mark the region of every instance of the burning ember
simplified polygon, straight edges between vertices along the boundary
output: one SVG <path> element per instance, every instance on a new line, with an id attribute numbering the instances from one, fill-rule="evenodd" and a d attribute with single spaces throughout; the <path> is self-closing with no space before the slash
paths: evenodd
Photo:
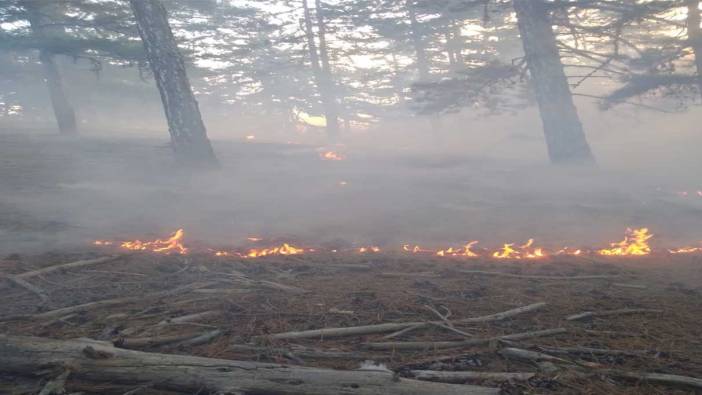
<path id="1" fill-rule="evenodd" d="M 93 242 L 93 245 L 100 246 L 108 246 L 113 245 L 113 241 L 97 240 Z"/>
<path id="2" fill-rule="evenodd" d="M 516 246 L 513 244 L 506 244 L 499 250 L 493 253 L 491 257 L 498 259 L 533 259 L 542 258 L 546 256 L 543 248 L 532 248 L 535 239 L 529 239 L 524 245 Z"/>
<path id="3" fill-rule="evenodd" d="M 634 229 L 628 228 L 625 235 L 625 239 L 620 242 L 611 244 L 612 248 L 599 250 L 597 254 L 608 256 L 614 256 L 647 255 L 651 253 L 651 248 L 647 241 L 653 237 L 647 228 Z"/>
<path id="4" fill-rule="evenodd" d="M 702 247 L 683 247 L 681 248 L 668 250 L 669 253 L 674 254 L 687 254 L 698 253 L 702 252 Z"/>
<path id="5" fill-rule="evenodd" d="M 183 246 L 184 230 L 179 228 L 175 233 L 165 240 L 158 239 L 153 241 L 143 242 L 139 240 L 122 242 L 121 247 L 126 249 L 140 251 L 148 251 L 160 253 L 166 253 L 175 252 L 181 254 L 187 254 L 188 249 Z"/>
<path id="6" fill-rule="evenodd" d="M 358 250 L 358 252 L 363 253 L 378 253 L 380 252 L 380 248 L 376 246 L 371 246 L 369 247 L 360 247 Z"/>
<path id="7" fill-rule="evenodd" d="M 333 160 L 338 161 L 343 160 L 346 158 L 344 156 L 334 151 L 325 151 L 327 152 L 320 153 L 320 155 L 321 159 L 326 160 Z"/>
<path id="8" fill-rule="evenodd" d="M 256 137 L 253 135 L 249 135 L 245 136 L 245 139 L 249 141 L 251 141 L 255 140 Z"/>

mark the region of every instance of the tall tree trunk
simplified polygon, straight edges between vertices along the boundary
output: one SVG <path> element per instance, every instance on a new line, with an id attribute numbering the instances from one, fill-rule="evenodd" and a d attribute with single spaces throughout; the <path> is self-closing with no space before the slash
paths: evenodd
<path id="1" fill-rule="evenodd" d="M 205 168 L 212 168 L 218 165 L 207 135 L 198 104 L 194 96 L 186 72 L 184 61 L 181 55 L 169 24 L 166 9 L 159 0 L 129 0 L 135 17 L 139 33 L 159 90 L 169 127 L 171 142 L 177 161 L 186 167 Z"/>
<path id="2" fill-rule="evenodd" d="M 332 141 L 337 138 L 339 133 L 338 108 L 334 91 L 334 87 L 330 65 L 327 45 L 326 40 L 326 27 L 323 16 L 322 6 L 320 0 L 315 0 L 316 14 L 316 20 L 318 28 L 319 48 L 317 48 L 313 27 L 313 23 L 309 5 L 307 0 L 303 0 L 304 19 L 306 35 L 315 82 L 318 88 L 324 110 L 327 134 Z"/>
<path id="3" fill-rule="evenodd" d="M 410 23 L 411 36 L 416 55 L 416 64 L 419 76 L 419 80 L 426 80 L 429 76 L 429 68 L 421 31 L 420 25 L 417 19 L 414 2 L 414 0 L 406 0 L 406 7 L 408 12 Z"/>
<path id="4" fill-rule="evenodd" d="M 547 4 L 542 0 L 513 0 L 529 72 L 532 78 L 543 126 L 549 156 L 552 163 L 562 164 L 593 163 L 594 159 L 592 154 L 575 107 L 558 49 L 556 39 L 549 19 Z"/>
<path id="5" fill-rule="evenodd" d="M 702 30 L 699 24 L 702 22 L 700 12 L 700 0 L 686 0 L 687 10 L 687 34 L 689 45 L 692 47 L 694 55 L 700 95 L 702 95 Z"/>
<path id="6" fill-rule="evenodd" d="M 76 135 L 78 131 L 75 112 L 65 93 L 61 76 L 54 54 L 47 48 L 41 48 L 39 54 L 39 59 L 41 63 L 52 106 L 59 130 L 62 135 Z M 50 17 L 60 15 L 61 2 L 49 2 L 38 0 L 23 0 L 22 4 L 26 11 L 32 32 L 40 41 L 50 36 L 65 35 L 64 28 L 56 26 L 48 26 L 51 22 Z"/>

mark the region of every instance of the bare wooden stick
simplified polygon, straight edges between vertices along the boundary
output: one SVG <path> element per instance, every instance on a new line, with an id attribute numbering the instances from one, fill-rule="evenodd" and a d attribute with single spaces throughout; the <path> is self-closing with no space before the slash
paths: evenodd
<path id="1" fill-rule="evenodd" d="M 606 311 L 602 311 L 596 312 L 590 311 L 577 314 L 566 317 L 566 320 L 571 321 L 576 321 L 596 317 L 601 317 L 616 316 L 636 314 L 645 314 L 649 313 L 656 314 L 661 313 L 664 311 L 657 309 L 627 308 L 626 309 L 622 309 Z"/>
<path id="2" fill-rule="evenodd" d="M 537 275 L 523 275 L 510 273 L 489 271 L 469 270 L 460 270 L 459 272 L 461 273 L 478 275 L 503 277 L 524 279 L 547 280 L 563 280 L 570 281 L 593 280 L 611 279 L 621 277 L 617 275 L 592 275 L 570 276 L 559 276 Z"/>
<path id="3" fill-rule="evenodd" d="M 18 286 L 19 286 L 33 293 L 39 297 L 42 305 L 47 304 L 49 300 L 49 296 L 43 289 L 32 284 L 17 276 L 7 275 L 9 276 L 4 276 L 4 278 Z"/>
<path id="4" fill-rule="evenodd" d="M 114 345 L 121 348 L 134 349 L 159 346 L 169 344 L 185 341 L 200 335 L 186 334 L 187 335 L 179 334 L 178 335 L 146 337 L 140 338 L 122 338 L 115 341 Z"/>
<path id="5" fill-rule="evenodd" d="M 552 347 L 538 346 L 538 349 L 547 353 L 554 354 L 577 354 L 598 355 L 621 356 L 640 356 L 653 353 L 653 351 L 647 350 L 627 350 L 607 349 L 603 349 L 583 347 Z"/>
<path id="6" fill-rule="evenodd" d="M 390 372 L 370 371 L 347 371 L 273 364 L 143 352 L 121 349 L 99 342 L 87 340 L 56 340 L 41 338 L 0 335 L 0 371 L 21 375 L 33 375 L 37 370 L 70 364 L 74 378 L 95 382 L 126 383 L 133 385 L 154 383 L 154 388 L 176 391 L 191 394 L 198 391 L 211 393 L 234 394 L 322 395 L 333 394 L 378 395 L 496 395 L 500 393 L 500 389 L 478 386 L 463 386 L 399 378 Z"/>
<path id="7" fill-rule="evenodd" d="M 155 299 L 159 299 L 189 292 L 195 289 L 202 288 L 212 285 L 212 283 L 193 283 L 174 289 L 145 295 L 110 299 L 61 308 L 34 315 L 28 317 L 36 319 L 43 319 L 66 315 L 73 313 L 80 312 L 117 305 L 125 304 L 129 303 Z"/>
<path id="8" fill-rule="evenodd" d="M 546 361 L 553 362 L 557 362 L 572 363 L 564 359 L 547 354 L 513 347 L 509 347 L 503 349 L 499 351 L 499 354 L 507 358 L 516 359 L 529 360 L 527 361 L 538 362 Z"/>
<path id="9" fill-rule="evenodd" d="M 623 288 L 636 289 L 647 289 L 647 286 L 639 284 L 618 283 L 613 283 L 612 286 Z"/>
<path id="10" fill-rule="evenodd" d="M 39 393 L 38 395 L 58 395 L 65 394 L 65 384 L 67 379 L 70 374 L 70 370 L 66 370 L 54 379 L 47 382 Z"/>
<path id="11" fill-rule="evenodd" d="M 421 322 L 388 323 L 353 327 L 331 328 L 326 328 L 314 330 L 288 332 L 270 335 L 269 338 L 278 340 L 287 339 L 316 338 L 326 338 L 363 335 L 383 333 L 399 331 L 411 327 L 421 328 L 437 323 L 443 323 L 443 321 Z M 534 311 L 544 307 L 546 303 L 541 302 L 490 315 L 456 320 L 453 323 L 476 323 L 498 321 L 518 315 Z"/>
<path id="12" fill-rule="evenodd" d="M 481 381 L 485 380 L 494 381 L 525 381 L 532 378 L 537 374 L 529 372 L 486 372 L 464 371 L 442 371 L 420 370 L 411 370 L 413 377 L 420 380 L 437 381 L 447 383 L 460 384 L 472 381 Z"/>
<path id="13" fill-rule="evenodd" d="M 117 255 L 115 256 L 108 256 L 86 260 L 81 260 L 63 264 L 51 266 L 15 275 L 16 278 L 24 279 L 40 275 L 44 275 L 55 271 L 72 269 L 82 267 L 110 262 L 122 258 L 124 255 Z"/>
<path id="14" fill-rule="evenodd" d="M 222 312 L 218 310 L 210 310 L 208 311 L 200 312 L 173 318 L 169 318 L 158 323 L 156 326 L 162 326 L 170 324 L 178 324 L 195 322 L 208 319 L 214 317 L 218 316 L 222 314 Z"/>
<path id="15" fill-rule="evenodd" d="M 232 344 L 228 349 L 237 352 L 252 353 L 272 355 L 285 355 L 288 353 L 293 353 L 297 356 L 302 358 L 323 359 L 338 359 L 361 360 L 373 359 L 372 360 L 386 359 L 387 356 L 378 355 L 374 356 L 366 354 L 351 352 L 322 350 L 313 348 L 297 346 L 293 346 L 289 348 L 275 348 L 259 346 Z"/>
<path id="16" fill-rule="evenodd" d="M 554 328 L 545 330 L 533 331 L 513 334 L 488 338 L 471 339 L 460 341 L 415 342 L 376 342 L 363 344 L 364 348 L 372 350 L 382 350 L 386 351 L 390 350 L 403 351 L 441 349 L 459 348 L 484 345 L 494 341 L 503 340 L 521 340 L 531 338 L 556 335 L 567 332 L 566 328 Z"/>
<path id="17" fill-rule="evenodd" d="M 686 376 L 669 374 L 622 371 L 611 370 L 609 371 L 605 371 L 606 374 L 612 377 L 642 381 L 668 385 L 689 387 L 697 389 L 702 389 L 702 379 Z"/>

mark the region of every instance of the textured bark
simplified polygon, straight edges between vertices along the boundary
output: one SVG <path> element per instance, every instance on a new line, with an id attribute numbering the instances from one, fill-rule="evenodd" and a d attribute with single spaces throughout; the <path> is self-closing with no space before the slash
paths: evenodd
<path id="1" fill-rule="evenodd" d="M 406 0 L 406 5 L 410 22 L 411 36 L 415 50 L 416 56 L 416 63 L 420 80 L 426 80 L 429 76 L 429 70 L 427 58 L 419 23 L 417 19 L 414 0 Z"/>
<path id="2" fill-rule="evenodd" d="M 319 368 L 287 366 L 283 365 L 142 352 L 116 348 L 108 343 L 84 339 L 74 340 L 54 340 L 42 338 L 6 336 L 0 334 L 0 371 L 24 375 L 32 375 L 48 368 L 63 367 L 71 370 L 71 377 L 88 381 L 122 383 L 133 385 L 151 383 L 158 389 L 164 389 L 186 393 L 248 394 L 302 394 L 413 395 L 476 395 L 499 394 L 499 388 L 444 384 L 397 378 L 392 373 L 375 371 L 339 371 Z"/>
<path id="3" fill-rule="evenodd" d="M 42 65 L 43 71 L 54 113 L 60 133 L 64 135 L 70 135 L 77 134 L 78 130 L 76 120 L 75 112 L 65 93 L 62 78 L 54 54 L 47 48 L 41 48 L 39 54 L 39 59 Z M 21 4 L 26 10 L 32 33 L 39 39 L 46 38 L 53 35 L 63 35 L 65 33 L 62 27 L 54 26 L 50 26 L 50 15 L 58 15 L 60 12 L 61 2 L 49 2 L 38 0 L 23 0 Z"/>
<path id="4" fill-rule="evenodd" d="M 192 91 L 186 72 L 185 65 L 170 27 L 166 10 L 160 0 L 129 0 L 137 22 L 137 26 L 152 70 L 159 90 L 168 123 L 172 146 L 175 152 L 176 160 L 187 167 L 210 168 L 218 165 L 210 144 L 197 102 Z"/>
<path id="5" fill-rule="evenodd" d="M 555 36 L 549 19 L 547 5 L 543 0 L 513 0 L 529 72 L 532 78 L 543 126 L 549 157 L 552 163 L 592 163 L 594 160 L 573 101 L 560 57 Z"/>
<path id="6" fill-rule="evenodd" d="M 312 17 L 307 0 L 303 0 L 303 4 L 305 28 L 306 35 L 315 82 L 318 88 L 325 114 L 327 135 L 334 140 L 339 134 L 338 108 L 334 91 L 334 86 L 331 68 L 329 60 L 328 49 L 326 41 L 326 26 L 323 15 L 323 8 L 320 0 L 315 0 L 316 14 L 316 22 L 318 29 L 319 48 L 317 47 L 314 34 Z"/>
<path id="7" fill-rule="evenodd" d="M 700 28 L 701 18 L 699 7 L 700 7 L 700 0 L 686 0 L 687 9 L 688 13 L 687 18 L 687 35 L 689 44 L 693 50 L 700 94 L 702 96 L 702 29 Z"/>

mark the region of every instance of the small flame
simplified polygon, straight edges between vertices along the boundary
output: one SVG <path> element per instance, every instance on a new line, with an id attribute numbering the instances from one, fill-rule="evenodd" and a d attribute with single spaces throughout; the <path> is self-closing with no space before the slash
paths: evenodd
<path id="1" fill-rule="evenodd" d="M 249 141 L 252 141 L 256 139 L 255 135 L 248 135 L 244 137 L 246 138 L 245 139 Z"/>
<path id="2" fill-rule="evenodd" d="M 251 242 L 259 242 L 263 240 L 262 238 L 256 237 L 247 237 L 247 240 Z"/>
<path id="3" fill-rule="evenodd" d="M 561 255 L 578 256 L 583 254 L 583 250 L 581 249 L 577 249 L 573 250 L 568 247 L 565 247 L 555 253 L 555 255 Z"/>
<path id="4" fill-rule="evenodd" d="M 380 248 L 376 246 L 372 246 L 368 247 L 361 247 L 357 250 L 361 253 L 378 253 L 380 252 Z"/>
<path id="5" fill-rule="evenodd" d="M 478 243 L 478 241 L 473 241 L 466 243 L 463 247 L 454 249 L 452 247 L 445 250 L 440 250 L 435 254 L 438 256 L 468 257 L 478 257 L 479 255 L 472 251 L 472 247 Z"/>
<path id="6" fill-rule="evenodd" d="M 304 253 L 305 251 L 304 249 L 295 247 L 287 243 L 285 243 L 280 246 L 266 249 L 251 249 L 246 253 L 246 257 L 251 258 L 255 258 L 273 255 L 296 255 Z"/>
<path id="7" fill-rule="evenodd" d="M 93 243 L 93 245 L 100 246 L 110 246 L 114 244 L 112 241 L 102 240 L 95 240 Z"/>
<path id="8" fill-rule="evenodd" d="M 674 254 L 690 254 L 702 252 L 702 247 L 681 247 L 683 248 L 673 249 L 668 249 L 669 253 Z"/>
<path id="9" fill-rule="evenodd" d="M 629 228 L 626 231 L 625 238 L 623 241 L 616 243 L 611 243 L 611 248 L 599 250 L 598 254 L 606 256 L 619 256 L 642 255 L 649 255 L 651 252 L 651 248 L 647 242 L 654 236 L 650 234 L 648 228 L 633 229 Z"/>
<path id="10" fill-rule="evenodd" d="M 178 230 L 166 240 L 162 240 L 158 239 L 153 241 L 143 242 L 139 240 L 122 242 L 121 247 L 129 250 L 146 251 L 161 253 L 166 253 L 175 252 L 181 254 L 187 254 L 188 249 L 183 246 L 184 231 L 182 228 Z"/>
<path id="11" fill-rule="evenodd" d="M 321 153 L 320 156 L 323 160 L 333 160 L 338 161 L 343 160 L 346 158 L 344 156 L 334 151 L 328 151 Z"/>
<path id="12" fill-rule="evenodd" d="M 529 239 L 525 244 L 517 246 L 514 244 L 504 244 L 502 248 L 492 254 L 492 257 L 498 259 L 537 259 L 546 257 L 547 255 L 543 248 L 532 248 L 535 239 Z"/>
<path id="13" fill-rule="evenodd" d="M 415 253 L 422 253 L 431 252 L 430 250 L 422 249 L 419 245 L 415 245 L 413 246 L 409 244 L 404 244 L 402 247 L 403 251 Z"/>

